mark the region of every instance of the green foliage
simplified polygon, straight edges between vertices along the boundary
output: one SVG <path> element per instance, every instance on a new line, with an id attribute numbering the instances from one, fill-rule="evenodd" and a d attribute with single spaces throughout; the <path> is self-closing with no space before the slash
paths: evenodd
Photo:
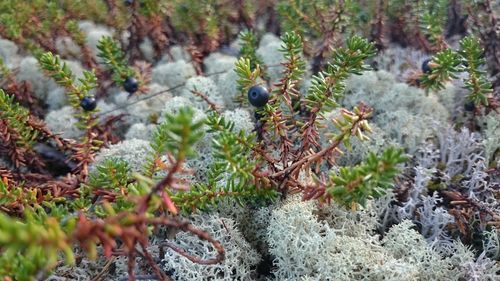
<path id="1" fill-rule="evenodd" d="M 287 69 L 284 74 L 284 79 L 292 82 L 296 82 L 300 80 L 305 71 L 306 63 L 302 56 L 302 52 L 303 48 L 302 39 L 299 35 L 294 32 L 286 32 L 281 38 L 283 43 L 280 49 L 284 56 L 286 69 Z"/>
<path id="2" fill-rule="evenodd" d="M 481 68 L 485 65 L 484 51 L 481 47 L 476 37 L 468 36 L 461 40 L 459 51 L 454 51 L 450 49 L 446 49 L 436 54 L 429 63 L 431 72 L 423 75 L 420 79 L 422 86 L 427 89 L 434 90 L 440 90 L 444 88 L 444 83 L 452 79 L 458 78 L 458 73 L 463 72 L 468 72 L 468 77 L 464 79 L 465 88 L 470 91 L 467 99 L 477 105 L 488 105 L 488 101 L 487 96 L 493 92 L 492 83 L 486 78 L 486 72 Z"/>
<path id="3" fill-rule="evenodd" d="M 210 0 L 176 0 L 174 1 L 167 1 L 166 13 L 173 28 L 179 33 L 184 33 L 186 37 L 197 41 L 202 49 L 212 51 L 218 46 L 222 39 L 238 33 L 234 28 L 231 19 L 235 11 L 241 12 L 241 16 L 249 18 L 254 9 L 251 1 L 232 1 Z"/>
<path id="4" fill-rule="evenodd" d="M 362 120 L 360 121 L 358 116 L 362 113 L 360 107 L 356 106 L 352 112 L 345 109 L 341 109 L 341 117 L 337 119 L 333 119 L 334 126 L 337 128 L 340 133 L 335 132 L 327 133 L 324 135 L 332 141 L 342 141 L 346 148 L 351 149 L 350 140 L 353 136 L 357 138 L 361 141 L 370 140 L 366 133 L 371 133 L 372 129 L 366 120 Z M 353 131 L 352 128 L 354 123 L 358 123 Z M 369 117 L 370 113 L 369 112 L 366 117 Z"/>
<path id="5" fill-rule="evenodd" d="M 130 178 L 130 169 L 127 162 L 120 159 L 109 158 L 105 160 L 102 164 L 97 166 L 95 171 L 89 175 L 88 185 L 90 186 L 117 191 L 121 191 L 129 182 Z"/>
<path id="6" fill-rule="evenodd" d="M 4 60 L 0 56 L 0 79 L 4 79 L 10 76 L 12 72 L 10 70 L 5 64 Z"/>
<path id="7" fill-rule="evenodd" d="M 67 242 L 68 240 L 66 233 L 70 232 L 74 229 L 75 223 L 75 219 L 68 219 L 63 226 L 56 217 L 51 214 L 46 213 L 42 207 L 38 207 L 33 210 L 29 208 L 25 209 L 23 219 L 12 218 L 1 212 L 0 213 L 0 276 L 13 276 L 15 280 L 26 281 L 35 280 L 32 278 L 41 272 L 43 276 L 58 263 L 60 257 L 59 252 L 64 253 L 66 263 L 70 265 L 74 264 L 75 260 L 71 245 Z"/>
<path id="8" fill-rule="evenodd" d="M 228 185 L 235 188 L 242 188 L 252 183 L 253 177 L 252 173 L 257 163 L 251 159 L 251 152 L 245 144 L 250 144 L 255 142 L 255 135 L 253 134 L 245 135 L 245 132 L 241 131 L 237 133 L 233 133 L 234 124 L 225 120 L 223 117 L 212 114 L 207 120 L 207 124 L 210 126 L 211 130 L 214 134 L 213 145 L 215 162 L 214 166 L 218 167 L 222 165 L 219 170 L 226 170 L 230 175 L 228 180 Z"/>
<path id="9" fill-rule="evenodd" d="M 358 203 L 364 206 L 369 198 L 377 198 L 385 194 L 385 190 L 393 186 L 393 179 L 398 173 L 397 165 L 404 162 L 407 159 L 402 155 L 402 151 L 394 148 L 387 148 L 378 158 L 374 153 L 370 153 L 366 159 L 362 164 L 352 167 L 341 167 L 338 173 L 334 172 L 331 173 L 326 187 L 327 191 L 333 198 L 338 203 L 345 206 L 350 206 L 354 203 Z"/>
<path id="10" fill-rule="evenodd" d="M 347 44 L 346 48 L 341 48 L 335 49 L 332 61 L 328 63 L 325 70 L 312 77 L 312 84 L 305 98 L 305 103 L 308 109 L 314 109 L 318 112 L 323 112 L 337 107 L 337 100 L 340 98 L 345 88 L 345 81 L 349 74 L 359 74 L 363 71 L 368 70 L 370 67 L 364 64 L 364 60 L 375 55 L 376 50 L 373 44 L 362 38 L 355 36 L 347 40 Z"/>
<path id="11" fill-rule="evenodd" d="M 314 1 L 292 0 L 287 0 L 283 1 L 278 1 L 276 8 L 280 18 L 281 28 L 286 31 L 293 31 L 302 36 L 307 33 L 312 35 L 317 38 L 322 33 L 319 24 L 313 16 L 317 10 L 320 10 L 325 8 L 326 1 Z"/>
<path id="12" fill-rule="evenodd" d="M 485 63 L 484 52 L 479 43 L 478 39 L 471 36 L 461 39 L 459 53 L 464 70 L 470 75 L 464 80 L 465 88 L 471 91 L 467 98 L 467 99 L 473 102 L 477 106 L 481 104 L 487 106 L 488 102 L 487 96 L 493 92 L 492 83 L 486 79 L 486 71 L 481 70 Z"/>
<path id="13" fill-rule="evenodd" d="M 238 91 L 242 94 L 236 98 L 237 102 L 248 104 L 247 96 L 247 92 L 249 88 L 257 84 L 258 78 L 261 77 L 261 70 L 258 64 L 254 70 L 252 70 L 252 65 L 251 61 L 247 58 L 242 57 L 236 62 L 234 71 L 236 72 L 238 76 L 237 85 Z"/>
<path id="14" fill-rule="evenodd" d="M 263 187 L 259 187 L 259 183 L 253 173 L 256 169 L 257 161 L 252 156 L 252 150 L 255 146 L 255 134 L 251 134 L 247 135 L 243 130 L 239 132 L 234 132 L 234 123 L 227 120 L 213 111 L 207 118 L 206 123 L 209 127 L 209 131 L 214 135 L 212 140 L 214 161 L 210 168 L 207 181 L 193 184 L 189 191 L 180 191 L 171 194 L 172 200 L 185 211 L 197 209 L 204 209 L 215 205 L 225 198 L 231 198 L 242 204 L 245 202 L 261 202 L 274 199 L 278 194 L 275 189 Z"/>
<path id="15" fill-rule="evenodd" d="M 375 1 L 364 1 L 361 4 L 360 1 L 346 0 L 341 1 L 335 0 L 320 0 L 316 1 L 300 0 L 279 0 L 275 7 L 279 17 L 281 29 L 285 32 L 294 32 L 304 39 L 304 44 L 311 43 L 308 41 L 320 40 L 324 40 L 325 38 L 338 40 L 341 34 L 350 36 L 368 31 L 367 25 L 370 21 L 369 15 L 375 11 Z M 322 43 L 328 43 L 324 41 Z"/>
<path id="16" fill-rule="evenodd" d="M 427 89 L 434 90 L 439 90 L 444 89 L 444 82 L 448 81 L 448 80 L 457 78 L 457 74 L 460 70 L 460 58 L 457 53 L 450 49 L 445 49 L 435 55 L 429 63 L 429 67 L 431 68 L 431 72 L 422 76 L 420 80 L 423 87 Z"/>
<path id="17" fill-rule="evenodd" d="M 8 39 L 13 41 L 24 47 L 36 57 L 47 51 L 55 51 L 55 46 L 49 39 L 55 37 L 55 31 L 64 30 L 64 26 L 66 21 L 65 12 L 60 6 L 58 1 L 37 0 L 29 1 L 18 1 L 8 0 L 0 2 L 0 11 L 2 11 L 0 18 L 1 34 Z M 73 32 L 67 35 L 72 36 Z"/>
<path id="18" fill-rule="evenodd" d="M 14 205 L 19 203 L 24 206 L 28 206 L 33 205 L 37 202 L 37 190 L 33 189 L 26 189 L 21 186 L 10 186 L 4 182 L 0 180 L 0 206 L 5 206 Z"/>
<path id="19" fill-rule="evenodd" d="M 48 52 L 40 56 L 38 60 L 41 67 L 45 72 L 47 74 L 55 80 L 57 84 L 66 88 L 70 104 L 77 113 L 75 115 L 79 120 L 77 127 L 84 129 L 90 128 L 92 125 L 92 112 L 82 110 L 80 106 L 80 101 L 85 97 L 89 96 L 89 92 L 96 87 L 97 79 L 94 72 L 85 70 L 83 72 L 83 78 L 78 78 L 78 84 L 74 75 L 65 62 L 62 62 L 59 56 L 54 56 L 52 53 Z"/>
<path id="20" fill-rule="evenodd" d="M 138 11 L 143 15 L 146 16 L 151 16 L 160 14 L 164 14 L 166 11 L 167 6 L 166 1 L 148 0 L 142 0 L 140 3 Z"/>
<path id="21" fill-rule="evenodd" d="M 189 108 L 181 108 L 177 115 L 166 114 L 163 128 L 159 129 L 162 134 L 163 132 L 163 146 L 160 148 L 164 149 L 171 154 L 177 159 L 182 161 L 182 160 L 196 155 L 194 148 L 195 143 L 201 139 L 204 134 L 201 129 L 204 123 L 203 121 L 193 122 L 193 110 Z"/>
<path id="22" fill-rule="evenodd" d="M 35 143 L 38 136 L 38 131 L 35 130 L 28 125 L 27 122 L 30 117 L 30 113 L 29 110 L 21 106 L 14 101 L 14 97 L 7 94 L 0 88 L 0 119 L 7 121 L 10 128 L 16 132 L 20 137 L 17 141 L 17 145 L 21 147 L 26 147 L 31 148 Z"/>
<path id="23" fill-rule="evenodd" d="M 449 0 L 425 0 L 423 1 L 419 1 L 414 4 L 415 8 L 415 12 L 419 15 L 419 24 L 420 28 L 433 44 L 439 43 L 442 39 L 444 35 L 444 27 L 446 23 Z"/>
<path id="24" fill-rule="evenodd" d="M 110 37 L 106 36 L 100 39 L 98 43 L 97 47 L 99 51 L 97 56 L 102 59 L 103 63 L 112 71 L 113 75 L 113 79 L 118 85 L 122 85 L 125 79 L 128 77 L 134 76 L 135 72 L 132 68 L 128 66 L 124 53 L 121 49 L 117 42 Z"/>
<path id="25" fill-rule="evenodd" d="M 107 159 L 101 164 L 96 166 L 96 168 L 89 176 L 88 181 L 83 188 L 86 189 L 84 195 L 88 196 L 93 192 L 105 194 L 113 198 L 112 203 L 109 203 L 115 213 L 126 210 L 132 210 L 135 205 L 135 203 L 129 199 L 133 196 L 144 194 L 144 192 L 140 192 L 130 173 L 130 169 L 127 162 L 120 159 L 110 158 L 112 159 Z M 105 208 L 104 204 L 96 204 L 94 211 L 98 216 L 103 217 L 109 216 L 109 211 Z M 104 198 L 102 202 L 106 201 Z"/>
<path id="26" fill-rule="evenodd" d="M 194 148 L 195 143 L 202 138 L 204 133 L 201 129 L 204 123 L 203 121 L 199 121 L 195 122 L 192 120 L 194 112 L 189 107 L 182 107 L 179 111 L 177 115 L 167 114 L 165 117 L 165 121 L 158 125 L 153 135 L 151 142 L 151 147 L 152 153 L 149 155 L 144 174 L 150 178 L 158 169 L 155 161 L 159 160 L 161 156 L 167 153 L 179 160 L 184 161 L 187 157 L 191 157 L 196 155 Z"/>
<path id="27" fill-rule="evenodd" d="M 303 45 L 301 37 L 294 32 L 288 32 L 281 36 L 283 43 L 280 49 L 285 60 L 282 64 L 285 68 L 283 72 L 282 78 L 273 92 L 274 98 L 270 101 L 266 110 L 269 111 L 276 112 L 280 109 L 283 109 L 287 119 L 293 119 L 294 113 L 298 111 L 300 106 L 299 100 L 300 100 L 299 84 L 305 71 L 306 63 L 302 56 Z"/>
<path id="28" fill-rule="evenodd" d="M 265 71 L 266 67 L 262 60 L 262 58 L 258 55 L 257 55 L 256 51 L 258 47 L 258 40 L 254 32 L 249 30 L 241 31 L 238 37 L 242 41 L 240 50 L 239 52 L 240 58 L 248 59 L 250 62 L 250 66 L 251 72 L 258 68 L 261 69 L 261 74 L 264 79 L 265 75 Z"/>

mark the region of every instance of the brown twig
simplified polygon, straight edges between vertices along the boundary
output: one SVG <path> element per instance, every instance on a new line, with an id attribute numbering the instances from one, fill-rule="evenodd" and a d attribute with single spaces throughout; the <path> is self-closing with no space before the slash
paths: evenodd
<path id="1" fill-rule="evenodd" d="M 220 114 L 221 112 L 222 114 L 222 106 L 219 105 L 212 101 L 203 93 L 197 90 L 192 90 L 191 93 L 196 96 L 200 98 L 205 102 L 207 103 L 210 109 Z"/>
<path id="2" fill-rule="evenodd" d="M 113 263 L 115 259 L 115 257 L 112 257 L 108 259 L 100 272 L 95 276 L 90 280 L 92 281 L 100 281 L 104 276 L 109 269 Z"/>

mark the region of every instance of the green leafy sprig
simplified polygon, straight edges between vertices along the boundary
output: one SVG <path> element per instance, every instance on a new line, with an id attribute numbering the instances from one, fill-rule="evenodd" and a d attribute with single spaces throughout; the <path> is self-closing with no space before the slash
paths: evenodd
<path id="1" fill-rule="evenodd" d="M 122 85 L 127 77 L 131 77 L 135 75 L 135 70 L 128 66 L 124 53 L 118 44 L 115 40 L 108 36 L 103 36 L 99 41 L 97 45 L 98 52 L 97 56 L 102 59 L 102 62 L 112 71 L 113 75 L 113 79 L 118 85 Z"/>
<path id="2" fill-rule="evenodd" d="M 305 99 L 305 104 L 313 113 L 331 110 L 338 106 L 336 101 L 341 97 L 345 87 L 345 81 L 349 74 L 358 74 L 371 68 L 363 62 L 376 54 L 376 50 L 373 44 L 358 36 L 354 36 L 347 40 L 345 48 L 337 48 L 334 52 L 332 61 L 328 63 L 325 70 L 312 77 L 312 85 L 309 89 Z"/>
<path id="3" fill-rule="evenodd" d="M 329 196 L 335 200 L 339 204 L 349 207 L 354 203 L 358 203 L 364 206 L 369 198 L 377 198 L 385 194 L 385 190 L 393 186 L 394 177 L 399 173 L 398 164 L 403 163 L 406 159 L 401 150 L 393 148 L 387 148 L 378 158 L 374 153 L 370 153 L 362 164 L 352 167 L 341 167 L 339 171 L 331 173 L 326 185 L 326 190 Z"/>
<path id="4" fill-rule="evenodd" d="M 488 106 L 488 95 L 493 92 L 492 83 L 486 78 L 487 72 L 481 68 L 485 65 L 484 51 L 477 38 L 470 36 L 461 39 L 459 53 L 464 70 L 470 75 L 464 79 L 465 88 L 469 90 L 468 100 L 472 102 L 477 106 L 481 105 Z"/>
<path id="5" fill-rule="evenodd" d="M 424 88 L 432 90 L 440 90 L 444 89 L 444 83 L 452 79 L 456 79 L 457 75 L 460 71 L 460 66 L 461 62 L 460 58 L 457 53 L 450 49 L 446 49 L 441 51 L 434 56 L 429 64 L 431 71 L 430 73 L 425 73 L 420 79 L 421 84 Z"/>
<path id="6" fill-rule="evenodd" d="M 66 88 L 70 104 L 76 112 L 75 117 L 80 121 L 75 125 L 81 129 L 90 129 L 95 123 L 93 116 L 93 111 L 85 111 L 80 107 L 80 103 L 83 98 L 90 96 L 89 92 L 96 87 L 97 79 L 94 72 L 85 70 L 83 72 L 83 77 L 77 80 L 72 72 L 66 63 L 62 62 L 59 56 L 54 56 L 52 53 L 48 52 L 40 56 L 39 61 L 41 68 L 61 86 Z"/>

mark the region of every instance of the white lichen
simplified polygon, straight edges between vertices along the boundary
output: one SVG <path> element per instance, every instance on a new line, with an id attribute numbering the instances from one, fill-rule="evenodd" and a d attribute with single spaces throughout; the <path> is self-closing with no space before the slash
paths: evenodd
<path id="1" fill-rule="evenodd" d="M 196 75 L 194 67 L 189 63 L 183 60 L 178 60 L 178 61 L 161 64 L 155 66 L 152 70 L 152 81 L 161 85 L 169 87 L 181 86 L 185 83 L 187 79 Z M 179 93 L 180 89 L 176 89 L 172 92 Z"/>
<path id="2" fill-rule="evenodd" d="M 147 140 L 132 139 L 128 139 L 112 145 L 108 147 L 101 149 L 99 153 L 95 156 L 95 161 L 90 168 L 90 170 L 104 162 L 107 159 L 115 158 L 116 159 L 120 159 L 128 163 L 129 167 L 132 172 L 141 172 L 145 165 L 148 157 L 147 157 L 150 153 L 150 144 Z"/>
<path id="3" fill-rule="evenodd" d="M 65 106 L 60 109 L 51 111 L 50 111 L 45 118 L 45 122 L 50 130 L 55 133 L 60 133 L 64 138 L 77 139 L 82 136 L 84 132 L 81 129 L 77 128 L 76 123 L 79 121 L 74 117 L 75 111 L 71 106 Z"/>
<path id="4" fill-rule="evenodd" d="M 211 265 L 203 265 L 192 262 L 168 248 L 163 261 L 165 271 L 173 271 L 172 278 L 175 280 L 198 281 L 196 280 L 225 280 L 229 281 L 236 280 L 252 280 L 251 276 L 255 271 L 256 265 L 260 260 L 260 256 L 245 240 L 238 229 L 236 224 L 232 219 L 222 217 L 215 213 L 213 214 L 198 214 L 190 216 L 190 220 L 193 225 L 205 231 L 213 238 L 220 242 L 224 248 L 225 252 L 225 258 L 222 262 Z M 177 246 L 185 250 L 192 255 L 205 259 L 213 258 L 216 253 L 212 245 L 199 239 L 198 237 L 183 232 L 177 234 L 173 241 Z"/>
<path id="5" fill-rule="evenodd" d="M 209 104 L 200 97 L 196 96 L 193 92 L 197 92 L 205 96 L 209 101 L 214 103 L 218 106 L 224 108 L 224 103 L 223 99 L 218 90 L 217 86 L 211 78 L 201 76 L 197 76 L 188 79 L 185 86 L 182 91 L 181 96 L 187 98 L 192 103 L 194 107 L 204 111 L 210 109 Z"/>

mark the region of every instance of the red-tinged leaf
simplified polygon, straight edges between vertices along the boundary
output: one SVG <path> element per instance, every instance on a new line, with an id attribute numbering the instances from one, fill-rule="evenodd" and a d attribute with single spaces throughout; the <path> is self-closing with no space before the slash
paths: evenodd
<path id="1" fill-rule="evenodd" d="M 171 199 L 166 192 L 161 192 L 161 196 L 163 200 L 163 201 L 167 208 L 172 214 L 177 215 L 178 212 L 177 209 Z"/>

